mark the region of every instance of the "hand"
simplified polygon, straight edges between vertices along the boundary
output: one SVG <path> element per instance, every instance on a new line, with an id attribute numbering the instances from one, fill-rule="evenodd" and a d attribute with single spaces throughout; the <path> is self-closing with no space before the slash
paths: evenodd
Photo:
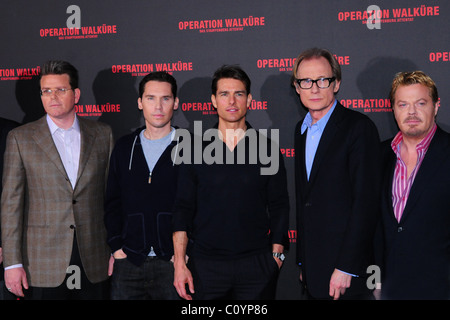
<path id="1" fill-rule="evenodd" d="M 113 273 L 114 264 L 114 260 L 115 260 L 113 256 L 111 256 L 109 260 L 108 271 L 108 276 L 111 276 Z"/>
<path id="2" fill-rule="evenodd" d="M 118 249 L 120 250 L 116 250 L 113 254 L 114 259 L 123 259 L 127 258 L 127 256 L 122 249 Z"/>
<path id="3" fill-rule="evenodd" d="M 124 259 L 128 256 L 122 251 L 124 250 L 121 249 L 117 250 L 116 250 L 110 258 L 109 261 L 108 272 L 108 276 L 110 276 L 113 274 L 114 262 L 115 259 Z"/>
<path id="4" fill-rule="evenodd" d="M 273 257 L 275 260 L 277 264 L 279 269 L 281 269 L 283 262 L 282 260 L 281 262 L 281 259 L 274 257 Z"/>
<path id="5" fill-rule="evenodd" d="M 22 287 L 22 285 L 24 289 L 28 289 L 29 288 L 25 271 L 23 267 L 15 267 L 17 268 L 13 268 L 5 270 L 5 284 L 8 290 L 12 293 L 17 296 L 24 297 L 24 295 Z"/>
<path id="6" fill-rule="evenodd" d="M 187 283 L 190 293 L 194 293 L 193 277 L 190 271 L 187 267 L 185 263 L 175 263 L 174 266 L 174 281 L 173 285 L 174 285 L 180 297 L 187 300 L 192 300 L 192 296 L 186 293 L 186 285 Z"/>
<path id="7" fill-rule="evenodd" d="M 338 300 L 342 294 L 343 295 L 345 293 L 346 289 L 350 287 L 351 281 L 352 276 L 345 273 L 337 269 L 335 269 L 331 277 L 330 282 L 329 291 L 329 295 L 335 299 L 333 300 Z"/>

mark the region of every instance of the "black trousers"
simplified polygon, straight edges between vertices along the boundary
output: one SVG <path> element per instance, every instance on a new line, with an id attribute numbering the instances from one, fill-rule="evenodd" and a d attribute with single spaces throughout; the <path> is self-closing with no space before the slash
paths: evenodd
<path id="1" fill-rule="evenodd" d="M 72 253 L 70 263 L 71 266 L 78 266 L 80 271 L 80 289 L 75 288 L 71 289 L 69 288 L 68 284 L 72 283 L 71 278 L 72 274 L 68 273 L 65 279 L 61 285 L 57 287 L 31 287 L 24 292 L 25 296 L 25 300 L 105 300 L 109 299 L 109 280 L 94 284 L 89 281 L 82 265 L 77 243 L 76 234 L 74 236 Z"/>
<path id="2" fill-rule="evenodd" d="M 273 257 L 271 251 L 266 253 L 260 253 L 242 258 L 227 260 L 214 260 L 192 257 L 189 260 L 188 265 L 193 277 L 195 294 L 193 294 L 193 298 L 199 300 L 212 300 L 221 299 L 244 300 L 270 300 L 275 298 L 277 281 L 279 273 L 279 269 L 277 264 Z"/>

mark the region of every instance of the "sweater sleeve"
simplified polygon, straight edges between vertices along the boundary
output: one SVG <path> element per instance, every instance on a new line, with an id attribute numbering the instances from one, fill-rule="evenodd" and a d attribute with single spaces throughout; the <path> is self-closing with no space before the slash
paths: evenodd
<path id="1" fill-rule="evenodd" d="M 115 148 L 111 155 L 106 189 L 105 202 L 104 209 L 105 207 L 105 212 L 104 219 L 107 232 L 107 240 L 112 252 L 122 248 L 123 244 L 123 240 L 121 235 L 122 231 L 122 216 L 121 187 L 119 179 L 117 167 L 118 167 L 117 158 L 117 151 Z"/>
<path id="2" fill-rule="evenodd" d="M 278 149 L 279 155 L 279 169 L 274 175 L 270 176 L 267 190 L 268 204 L 268 209 L 270 221 L 270 231 L 272 244 L 280 244 L 286 247 L 289 245 L 288 233 L 289 225 L 289 212 L 290 208 L 289 201 L 289 197 L 287 187 L 287 176 L 283 157 L 280 151 Z"/>
<path id="3" fill-rule="evenodd" d="M 182 163 L 179 168 L 178 184 L 177 189 L 177 194 L 174 207 L 173 218 L 173 231 L 184 231 L 188 232 L 192 230 L 192 224 L 196 207 L 196 198 L 197 200 L 196 191 L 197 190 L 194 169 L 194 165 Z"/>

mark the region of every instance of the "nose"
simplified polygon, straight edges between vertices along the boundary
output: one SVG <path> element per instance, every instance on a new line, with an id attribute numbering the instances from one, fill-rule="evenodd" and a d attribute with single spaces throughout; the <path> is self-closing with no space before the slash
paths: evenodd
<path id="1" fill-rule="evenodd" d="M 416 114 L 416 105 L 413 103 L 409 105 L 408 110 L 408 114 L 412 114 L 410 115 Z"/>
<path id="2" fill-rule="evenodd" d="M 316 81 L 315 84 L 314 82 L 311 88 L 311 91 L 315 93 L 317 93 L 321 90 L 320 89 Z"/>
<path id="3" fill-rule="evenodd" d="M 236 101 L 236 98 L 234 94 L 230 94 L 232 95 L 229 95 L 229 105 L 234 105 Z"/>

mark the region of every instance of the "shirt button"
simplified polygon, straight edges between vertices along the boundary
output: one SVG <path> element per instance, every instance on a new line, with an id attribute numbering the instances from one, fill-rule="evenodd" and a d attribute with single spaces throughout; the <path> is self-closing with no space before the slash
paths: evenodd
<path id="1" fill-rule="evenodd" d="M 399 226 L 397 230 L 399 234 L 401 232 L 403 231 L 403 227 L 400 226 L 400 228 Z"/>

